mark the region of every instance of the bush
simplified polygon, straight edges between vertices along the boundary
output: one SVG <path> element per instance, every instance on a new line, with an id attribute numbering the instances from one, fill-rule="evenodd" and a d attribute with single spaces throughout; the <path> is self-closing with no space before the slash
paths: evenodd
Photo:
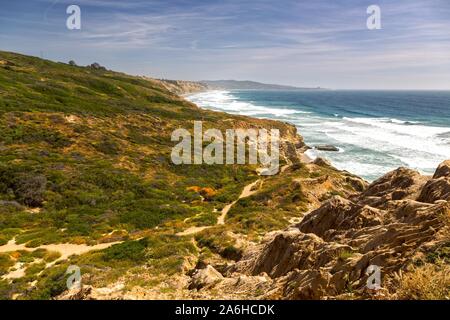
<path id="1" fill-rule="evenodd" d="M 117 155 L 119 152 L 119 148 L 117 144 L 112 140 L 105 137 L 102 141 L 93 145 L 95 149 L 107 155 Z"/>
<path id="2" fill-rule="evenodd" d="M 106 261 L 121 261 L 126 260 L 131 261 L 136 263 L 145 261 L 146 256 L 145 251 L 148 245 L 148 239 L 142 239 L 138 241 L 127 241 L 123 243 L 115 245 L 105 250 L 103 258 Z"/>
<path id="3" fill-rule="evenodd" d="M 44 196 L 46 189 L 47 181 L 46 177 L 42 175 L 31 176 L 24 174 L 19 176 L 14 185 L 15 189 L 15 194 L 19 201 L 28 206 L 33 207 L 41 207 L 44 200 Z"/>
<path id="4" fill-rule="evenodd" d="M 406 300 L 450 300 L 450 267 L 447 265 L 443 265 L 439 266 L 431 264 L 427 264 L 421 267 L 416 267 L 410 272 L 404 274 L 400 282 L 400 285 L 397 291 L 399 299 Z"/>
<path id="5" fill-rule="evenodd" d="M 70 276 L 66 273 L 67 269 L 67 265 L 60 265 L 44 270 L 40 276 L 37 285 L 29 291 L 25 293 L 27 299 L 48 300 L 64 292 L 67 288 L 66 280 Z"/>
<path id="6" fill-rule="evenodd" d="M 0 276 L 7 273 L 10 267 L 11 267 L 15 264 L 14 263 L 8 254 L 0 254 Z"/>

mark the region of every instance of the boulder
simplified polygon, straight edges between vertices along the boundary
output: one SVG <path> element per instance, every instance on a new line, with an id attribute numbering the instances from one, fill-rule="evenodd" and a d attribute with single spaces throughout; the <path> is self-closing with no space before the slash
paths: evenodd
<path id="1" fill-rule="evenodd" d="M 371 196 L 378 197 L 384 197 L 383 201 L 394 199 L 398 200 L 409 197 L 412 198 L 417 194 L 428 179 L 415 170 L 402 167 L 388 173 L 375 181 L 361 194 L 360 198 L 371 197 Z"/>
<path id="2" fill-rule="evenodd" d="M 316 149 L 322 151 L 330 151 L 335 152 L 339 151 L 339 148 L 336 147 L 332 145 L 317 145 L 313 147 Z"/>
<path id="3" fill-rule="evenodd" d="M 437 179 L 443 177 L 450 177 L 450 160 L 447 160 L 445 161 L 439 165 L 433 176 L 433 179 Z"/>
<path id="4" fill-rule="evenodd" d="M 223 276 L 216 269 L 210 265 L 209 265 L 205 267 L 207 268 L 200 269 L 195 271 L 191 279 L 189 286 L 189 290 L 195 289 L 199 290 L 205 287 L 208 287 L 214 285 L 223 280 Z"/>
<path id="5" fill-rule="evenodd" d="M 433 203 L 440 200 L 450 200 L 450 160 L 447 160 L 439 165 L 433 176 L 432 180 L 428 181 L 421 190 L 420 194 L 417 199 L 419 201 L 429 203 Z"/>
<path id="6" fill-rule="evenodd" d="M 431 180 L 423 187 L 421 192 L 417 200 L 421 202 L 432 203 L 439 200 L 450 200 L 450 178 L 440 177 L 441 178 Z"/>
<path id="7" fill-rule="evenodd" d="M 317 158 L 312 162 L 315 164 L 319 166 L 331 166 L 331 163 L 326 159 L 319 157 Z"/>
<path id="8" fill-rule="evenodd" d="M 330 230 L 342 230 L 357 229 L 365 227 L 374 226 L 378 225 L 382 223 L 383 212 L 381 210 L 367 206 L 361 206 L 339 196 L 335 196 L 328 201 L 318 209 L 313 211 L 305 217 L 298 227 L 303 233 L 313 233 L 327 240 L 331 234 Z"/>

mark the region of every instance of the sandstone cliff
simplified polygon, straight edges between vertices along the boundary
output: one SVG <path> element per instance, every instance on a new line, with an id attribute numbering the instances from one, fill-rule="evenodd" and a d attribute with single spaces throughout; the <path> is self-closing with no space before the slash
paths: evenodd
<path id="1" fill-rule="evenodd" d="M 269 235 L 262 244 L 248 247 L 240 260 L 224 270 L 225 279 L 218 279 L 215 286 L 210 286 L 210 291 L 219 289 L 223 292 L 237 292 L 245 287 L 245 295 L 267 299 L 404 298 L 448 298 L 450 287 L 448 260 L 450 244 L 449 230 L 450 206 L 448 202 L 450 186 L 450 160 L 441 164 L 432 178 L 422 176 L 414 170 L 401 168 L 389 173 L 372 183 L 362 192 L 347 197 L 335 196 L 325 202 L 317 209 L 305 215 L 301 222 L 290 226 L 287 230 Z M 368 277 L 367 269 L 371 265 L 380 266 L 382 280 L 380 290 L 370 290 L 366 285 Z"/>

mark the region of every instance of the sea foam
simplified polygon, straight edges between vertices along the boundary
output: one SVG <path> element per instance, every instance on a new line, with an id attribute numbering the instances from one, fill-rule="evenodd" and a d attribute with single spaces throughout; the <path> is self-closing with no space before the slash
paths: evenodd
<path id="1" fill-rule="evenodd" d="M 314 160 L 318 156 L 327 158 L 339 169 L 346 170 L 361 176 L 369 180 L 374 180 L 383 174 L 400 166 L 407 166 L 430 175 L 439 163 L 450 156 L 450 128 L 430 125 L 419 121 L 404 120 L 391 117 L 353 117 L 332 113 L 328 116 L 307 110 L 300 105 L 291 106 L 275 105 L 265 106 L 261 100 L 257 103 L 248 99 L 241 99 L 238 92 L 221 90 L 217 90 L 194 94 L 186 97 L 201 107 L 243 115 L 253 116 L 263 118 L 272 118 L 292 123 L 298 127 L 307 144 L 331 144 L 339 147 L 339 152 L 326 152 L 312 149 L 307 151 L 307 155 Z"/>

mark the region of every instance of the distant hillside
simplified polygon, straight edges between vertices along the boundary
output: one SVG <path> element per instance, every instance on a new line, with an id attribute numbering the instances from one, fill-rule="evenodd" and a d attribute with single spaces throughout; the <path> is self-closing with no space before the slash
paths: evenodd
<path id="1" fill-rule="evenodd" d="M 298 87 L 282 85 L 272 84 L 268 84 L 252 81 L 223 80 L 217 80 L 213 81 L 205 80 L 200 82 L 205 84 L 211 89 L 216 89 L 235 90 L 239 89 L 246 90 L 323 90 L 319 87 L 314 88 Z"/>
<path id="2" fill-rule="evenodd" d="M 208 86 L 205 84 L 198 82 L 189 81 L 177 80 L 172 80 L 163 79 L 159 80 L 164 87 L 171 92 L 177 94 L 186 94 L 198 92 L 208 90 Z"/>

